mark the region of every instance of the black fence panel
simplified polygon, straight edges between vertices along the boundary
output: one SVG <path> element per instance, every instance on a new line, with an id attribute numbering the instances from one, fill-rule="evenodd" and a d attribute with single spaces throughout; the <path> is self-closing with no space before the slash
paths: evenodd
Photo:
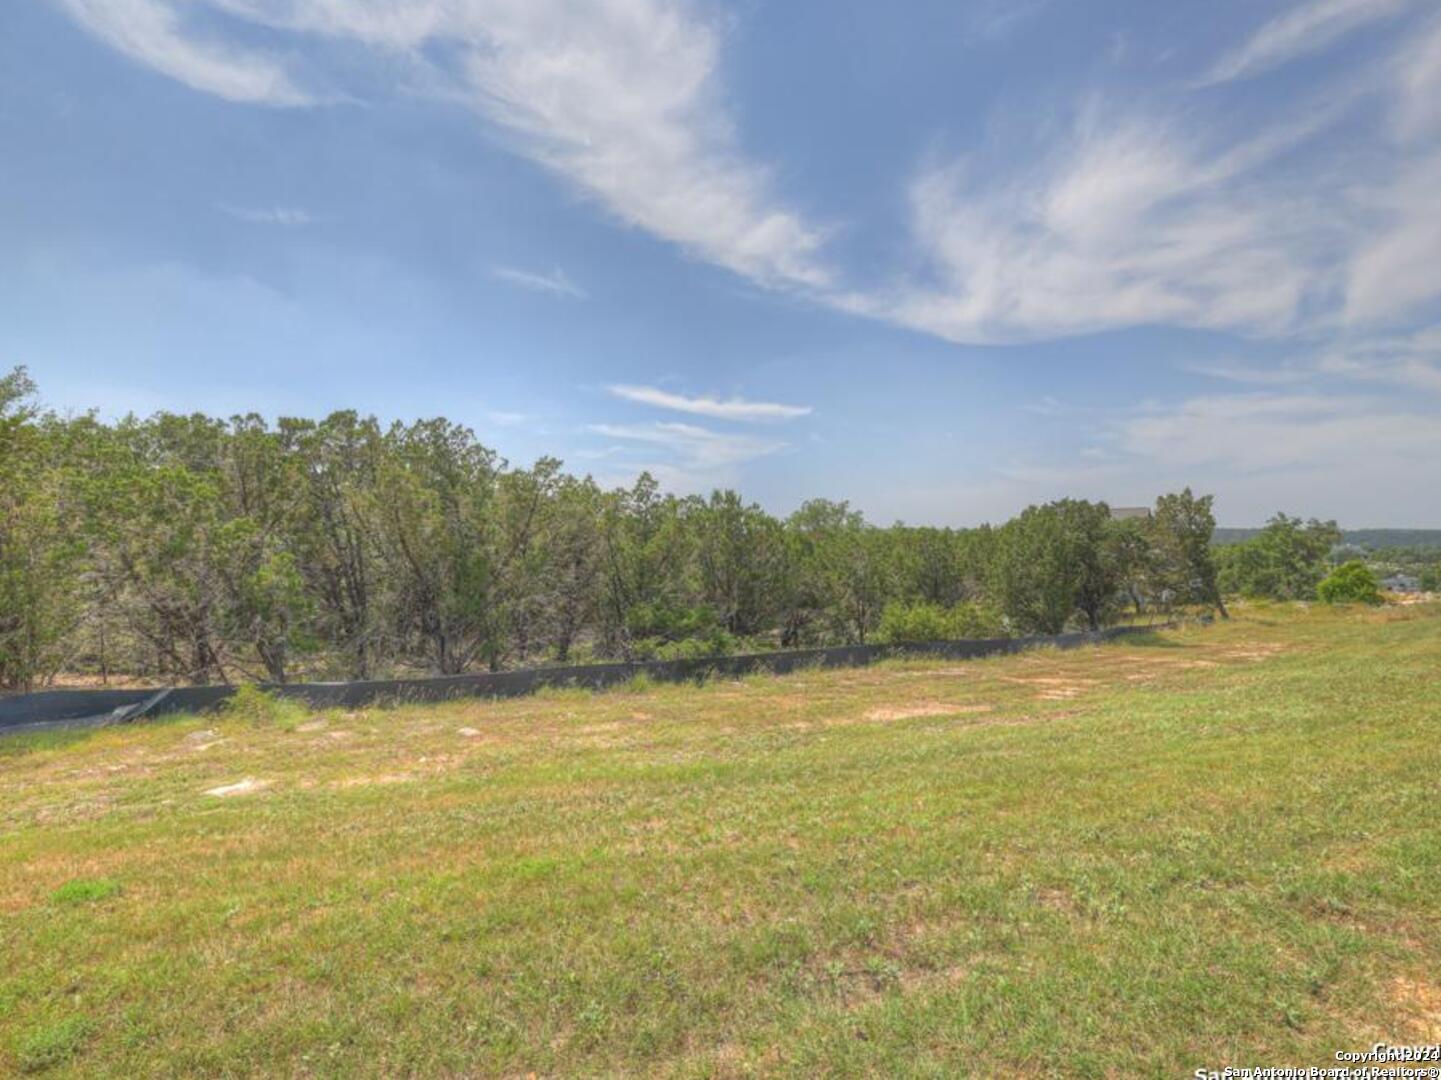
<path id="1" fill-rule="evenodd" d="M 547 687 L 601 689 L 623 684 L 640 675 L 662 682 L 698 681 L 711 677 L 736 677 L 757 673 L 786 674 L 809 668 L 859 667 L 886 658 L 913 657 L 968 659 L 1045 647 L 1070 648 L 1160 628 L 1126 626 L 1097 631 L 1019 638 L 976 639 L 876 646 L 850 646 L 697 659 L 600 664 L 531 669 L 442 677 L 351 682 L 262 685 L 265 690 L 319 709 L 444 701 L 471 697 L 494 698 L 523 696 Z M 0 734 L 60 728 L 99 726 L 172 713 L 203 713 L 216 709 L 236 691 L 232 686 L 214 685 L 134 690 L 57 690 L 0 698 Z"/>

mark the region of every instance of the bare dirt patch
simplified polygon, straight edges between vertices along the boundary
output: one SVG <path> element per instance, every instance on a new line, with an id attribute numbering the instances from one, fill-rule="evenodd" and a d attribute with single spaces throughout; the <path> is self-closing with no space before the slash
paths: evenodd
<path id="1" fill-rule="evenodd" d="M 382 774 L 367 776 L 357 776 L 347 777 L 333 782 L 328 786 L 338 789 L 348 789 L 358 787 L 389 785 L 413 782 L 418 778 L 408 774 Z"/>
<path id="2" fill-rule="evenodd" d="M 1028 677 L 1006 677 L 1004 681 L 1032 688 L 1037 691 L 1037 700 L 1055 701 L 1072 699 L 1100 685 L 1100 681 L 1095 679 L 1074 677 L 1030 676 Z"/>
<path id="3" fill-rule="evenodd" d="M 221 798 L 239 796 L 251 794 L 264 790 L 270 786 L 270 782 L 265 780 L 258 780 L 248 777 L 232 784 L 219 786 L 205 791 L 205 794 Z"/>
<path id="4" fill-rule="evenodd" d="M 218 744 L 227 741 L 214 730 L 206 729 L 193 732 L 186 736 L 182 741 L 185 748 L 193 752 L 202 752 Z"/>
<path id="5" fill-rule="evenodd" d="M 1420 977 L 1408 977 L 1402 976 L 1393 981 L 1391 999 L 1398 1011 L 1406 1017 L 1410 1025 L 1408 1033 L 1413 1037 L 1429 1042 L 1441 1041 L 1441 983 Z"/>
<path id="6" fill-rule="evenodd" d="M 912 706 L 890 707 L 881 707 L 869 710 L 865 715 L 866 721 L 879 722 L 895 721 L 915 718 L 982 713 L 991 711 L 992 706 L 984 704 L 963 705 L 932 702 Z"/>
<path id="7" fill-rule="evenodd" d="M 1069 889 L 1051 887 L 1037 889 L 1034 895 L 1035 902 L 1042 907 L 1059 913 L 1071 920 L 1080 920 L 1084 915 L 1084 907 Z"/>
<path id="8" fill-rule="evenodd" d="M 894 673 L 903 677 L 974 677 L 977 669 L 954 666 L 950 667 L 928 668 L 917 670 L 903 670 Z"/>
<path id="9" fill-rule="evenodd" d="M 1218 654 L 1224 659 L 1254 662 L 1268 659 L 1277 654 L 1286 651 L 1286 646 L 1279 643 L 1266 643 L 1262 642 L 1243 647 L 1226 649 Z"/>

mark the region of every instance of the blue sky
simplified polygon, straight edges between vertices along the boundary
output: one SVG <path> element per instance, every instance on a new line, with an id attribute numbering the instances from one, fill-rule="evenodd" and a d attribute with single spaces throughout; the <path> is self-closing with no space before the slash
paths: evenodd
<path id="1" fill-rule="evenodd" d="M 1216 493 L 1222 523 L 1254 524 L 1278 508 L 1362 525 L 1441 525 L 1441 12 L 1432 0 L 1260 0 L 1175 3 L 1033 0 L 959 2 L 562 0 L 31 0 L 0 5 L 0 363 L 28 365 L 49 405 L 116 415 L 161 409 L 315 415 L 346 406 L 401 420 L 440 414 L 465 423 L 515 463 L 550 452 L 610 485 L 648 468 L 678 492 L 732 485 L 779 513 L 814 495 L 849 499 L 875 520 L 962 524 L 1005 518 L 1030 502 L 1072 494 L 1131 505 L 1184 485 Z"/>

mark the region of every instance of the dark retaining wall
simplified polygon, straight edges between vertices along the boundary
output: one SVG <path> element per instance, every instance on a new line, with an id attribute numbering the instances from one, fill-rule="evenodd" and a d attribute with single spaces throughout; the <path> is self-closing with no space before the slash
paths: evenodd
<path id="1" fill-rule="evenodd" d="M 699 659 L 556 667 L 443 677 L 355 682 L 264 685 L 264 689 L 283 697 L 299 699 L 316 708 L 443 701 L 463 697 L 511 697 L 529 694 L 545 687 L 577 687 L 599 689 L 621 684 L 642 673 L 658 681 L 693 681 L 715 675 L 732 677 L 757 672 L 783 674 L 809 667 L 854 667 L 885 658 L 913 656 L 962 659 L 1017 652 L 1040 646 L 1071 648 L 1161 627 L 1127 627 L 1049 636 L 951 641 L 881 646 L 854 646 Z M 179 712 L 200 713 L 216 709 L 236 688 L 222 685 L 128 690 L 57 690 L 0 698 L 0 733 L 102 725 Z"/>

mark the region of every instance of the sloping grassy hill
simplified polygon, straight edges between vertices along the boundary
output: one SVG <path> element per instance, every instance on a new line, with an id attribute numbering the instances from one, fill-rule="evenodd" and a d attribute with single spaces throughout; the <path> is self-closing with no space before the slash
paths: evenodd
<path id="1" fill-rule="evenodd" d="M 633 1073 L 688 1076 L 856 1074 L 1175 1075 L 1228 1064 L 1335 1064 L 1335 1050 L 1441 1038 L 1441 610 L 1418 606 L 1372 612 L 1248 608 L 1230 623 L 1086 650 L 954 664 L 916 663 L 735 682 L 347 714 L 256 714 L 0 742 L 0 1069 L 110 1075 Z"/>

